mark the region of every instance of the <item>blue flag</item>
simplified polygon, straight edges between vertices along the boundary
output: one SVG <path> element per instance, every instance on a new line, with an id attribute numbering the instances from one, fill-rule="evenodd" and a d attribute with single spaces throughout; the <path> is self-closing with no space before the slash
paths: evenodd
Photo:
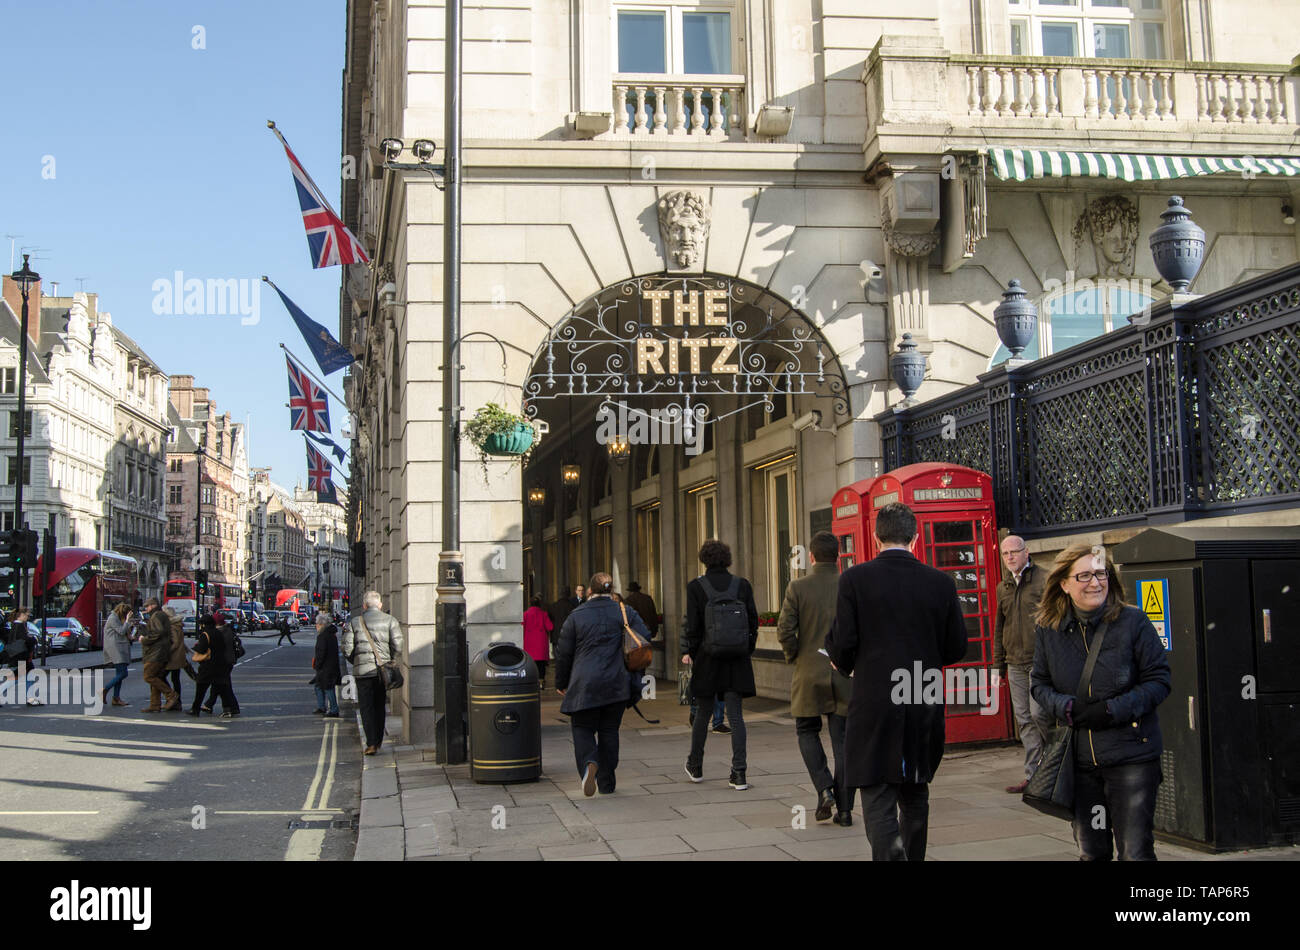
<path id="1" fill-rule="evenodd" d="M 308 436 L 307 437 L 319 443 L 324 446 L 328 447 L 339 463 L 345 463 L 347 452 L 332 439 L 316 432 L 308 431 L 304 433 Z"/>
<path id="2" fill-rule="evenodd" d="M 274 288 L 302 334 L 307 345 L 320 367 L 323 374 L 327 375 L 344 368 L 356 361 L 354 356 L 334 338 L 324 326 L 311 319 L 299 308 L 271 281 L 266 281 Z"/>

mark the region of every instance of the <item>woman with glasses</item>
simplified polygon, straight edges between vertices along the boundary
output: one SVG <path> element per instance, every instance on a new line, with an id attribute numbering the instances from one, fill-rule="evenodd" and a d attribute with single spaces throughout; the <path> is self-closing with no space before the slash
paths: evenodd
<path id="1" fill-rule="evenodd" d="M 1074 728 L 1075 778 L 1074 834 L 1084 861 L 1112 859 L 1112 841 L 1119 860 L 1155 860 L 1153 825 L 1157 788 L 1162 780 L 1160 762 L 1162 740 L 1156 708 L 1171 692 L 1171 674 L 1166 652 L 1151 622 L 1139 608 L 1127 604 L 1118 572 L 1103 546 L 1073 545 L 1058 555 L 1046 581 L 1037 617 L 1036 647 L 1031 677 L 1033 698 L 1059 722 Z M 1077 696 L 1090 649 L 1098 649 L 1094 669 L 1082 694 Z"/>

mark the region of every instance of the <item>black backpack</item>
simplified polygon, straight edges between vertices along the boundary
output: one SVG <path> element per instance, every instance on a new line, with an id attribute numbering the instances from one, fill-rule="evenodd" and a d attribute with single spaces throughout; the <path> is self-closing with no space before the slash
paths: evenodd
<path id="1" fill-rule="evenodd" d="M 749 656 L 750 635 L 748 613 L 745 605 L 739 598 L 740 578 L 733 576 L 726 591 L 718 592 L 704 575 L 699 579 L 708 597 L 704 612 L 705 635 L 701 650 L 704 654 L 715 659 L 730 659 Z"/>

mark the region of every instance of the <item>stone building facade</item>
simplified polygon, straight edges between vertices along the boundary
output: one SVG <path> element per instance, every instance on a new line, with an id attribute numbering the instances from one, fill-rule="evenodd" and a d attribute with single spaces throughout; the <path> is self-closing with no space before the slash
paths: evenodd
<path id="1" fill-rule="evenodd" d="M 346 516 L 347 502 L 345 493 L 339 492 L 341 505 L 317 502 L 315 491 L 295 487 L 294 500 L 302 515 L 307 546 L 307 566 L 310 573 L 309 592 L 321 594 L 321 606 L 339 605 L 348 589 L 350 563 Z"/>
<path id="2" fill-rule="evenodd" d="M 168 542 L 172 550 L 172 573 L 193 577 L 192 551 L 195 546 L 195 519 L 200 517 L 199 534 L 210 582 L 246 586 L 244 534 L 247 522 L 248 465 L 244 425 L 232 421 L 229 413 L 219 414 L 207 388 L 194 386 L 194 376 L 179 375 L 169 378 L 169 437 L 167 445 L 167 494 Z"/>
<path id="3" fill-rule="evenodd" d="M 796 547 L 827 522 L 834 489 L 880 471 L 880 433 L 872 417 L 902 399 L 888 367 L 906 332 L 929 359 L 921 399 L 965 385 L 1003 358 L 991 316 L 1010 280 L 1020 279 L 1045 317 L 1028 357 L 1050 354 L 1109 329 L 1166 292 L 1145 242 L 1172 194 L 1182 195 L 1207 234 L 1207 259 L 1191 291 L 1206 292 L 1297 260 L 1296 181 L 1275 158 L 1294 158 L 1299 102 L 1286 38 L 1270 27 L 1287 5 L 1273 0 L 1133 0 L 1065 6 L 1032 0 L 922 0 L 903 13 L 883 0 L 685 3 L 508 0 L 465 11 L 462 313 L 465 415 L 493 401 L 550 425 L 527 469 L 492 460 L 481 477 L 472 448 L 464 442 L 461 507 L 471 653 L 493 639 L 515 639 L 526 593 L 551 595 L 601 568 L 648 588 L 668 620 L 659 673 L 675 677 L 684 584 L 700 570 L 694 552 L 711 535 L 731 543 L 737 571 L 753 579 L 760 610 L 778 610 L 786 581 L 802 568 Z M 381 139 L 443 141 L 442 8 L 433 3 L 353 0 L 349 2 L 343 152 L 357 159 L 358 176 L 343 179 L 342 216 L 371 252 L 372 271 L 349 275 L 339 337 L 360 357 L 344 384 L 358 427 L 352 446 L 353 536 L 366 544 L 367 580 L 409 629 L 411 675 L 397 701 L 409 740 L 432 739 L 433 651 L 441 476 L 442 198 L 426 171 L 383 168 Z M 602 402 L 621 395 L 640 413 L 682 405 L 688 391 L 707 412 L 697 454 L 682 443 L 633 445 L 626 461 L 609 454 L 598 417 Z M 760 644 L 761 688 L 779 696 L 787 673 L 770 642 Z M 716 349 L 704 365 L 694 358 L 725 336 L 757 360 L 737 365 Z M 573 356 L 600 343 L 602 358 L 622 346 L 622 363 L 584 363 Z M 538 509 L 523 505 L 530 488 L 540 489 Z M 1230 160 L 1193 168 L 1193 158 Z"/>

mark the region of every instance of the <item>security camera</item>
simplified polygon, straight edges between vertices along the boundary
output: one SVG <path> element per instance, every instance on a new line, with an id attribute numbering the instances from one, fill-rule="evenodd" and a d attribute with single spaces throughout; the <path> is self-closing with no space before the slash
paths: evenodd
<path id="1" fill-rule="evenodd" d="M 389 281 L 382 285 L 379 292 L 381 303 L 385 306 L 391 305 L 395 302 L 397 293 L 397 285 L 393 282 Z"/>
<path id="2" fill-rule="evenodd" d="M 380 142 L 380 147 L 384 154 L 385 160 L 390 161 L 395 161 L 400 155 L 404 147 L 404 143 L 401 139 L 391 138 L 385 138 Z"/>
<path id="3" fill-rule="evenodd" d="M 420 164 L 427 164 L 432 160 L 436 151 L 436 146 L 433 141 L 426 139 L 417 139 L 414 143 L 412 150 L 417 160 Z"/>
<path id="4" fill-rule="evenodd" d="M 879 280 L 883 275 L 882 269 L 872 261 L 868 260 L 863 260 L 859 265 L 860 270 L 864 273 L 865 279 L 869 281 Z"/>
<path id="5" fill-rule="evenodd" d="M 796 419 L 793 424 L 794 431 L 801 431 L 808 430 L 817 431 L 829 431 L 820 427 L 822 416 L 821 412 L 817 410 L 813 410 Z"/>

